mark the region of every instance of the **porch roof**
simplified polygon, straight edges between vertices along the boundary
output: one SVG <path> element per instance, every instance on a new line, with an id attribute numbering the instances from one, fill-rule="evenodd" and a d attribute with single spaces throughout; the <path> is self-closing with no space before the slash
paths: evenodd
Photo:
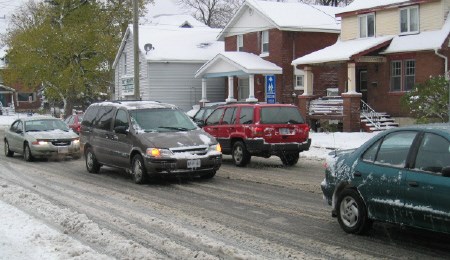
<path id="1" fill-rule="evenodd" d="M 409 52 L 431 50 L 441 49 L 450 33 L 450 14 L 449 14 L 441 30 L 430 31 L 422 32 L 418 34 L 410 35 L 396 36 L 392 41 L 388 48 L 384 51 L 380 53 L 387 54 L 405 52 Z"/>
<path id="2" fill-rule="evenodd" d="M 353 40 L 343 41 L 338 40 L 335 44 L 320 50 L 296 59 L 292 61 L 292 65 L 300 65 L 315 64 L 335 62 L 342 62 L 352 60 L 355 56 L 359 55 L 363 55 L 368 52 L 385 46 L 392 40 L 394 36 L 385 36 L 381 37 L 362 38 Z"/>
<path id="3" fill-rule="evenodd" d="M 4 85 L 0 84 L 0 92 L 4 92 L 11 93 L 16 92 L 16 90 L 10 87 L 8 87 Z"/>
<path id="4" fill-rule="evenodd" d="M 273 74 L 282 74 L 282 68 L 271 62 L 265 60 L 255 54 L 244 52 L 221 52 L 202 66 L 196 73 L 195 77 L 212 78 L 219 77 L 234 76 L 254 74 L 270 75 Z"/>

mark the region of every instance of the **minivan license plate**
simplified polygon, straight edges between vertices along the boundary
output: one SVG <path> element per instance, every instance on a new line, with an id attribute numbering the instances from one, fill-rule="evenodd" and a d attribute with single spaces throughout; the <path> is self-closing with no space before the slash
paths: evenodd
<path id="1" fill-rule="evenodd" d="M 61 154 L 66 154 L 70 151 L 69 150 L 67 146 L 61 146 L 63 147 L 58 147 L 58 153 Z"/>
<path id="2" fill-rule="evenodd" d="M 192 160 L 187 160 L 187 168 L 200 168 L 201 164 L 201 163 L 200 159 L 190 159 Z"/>

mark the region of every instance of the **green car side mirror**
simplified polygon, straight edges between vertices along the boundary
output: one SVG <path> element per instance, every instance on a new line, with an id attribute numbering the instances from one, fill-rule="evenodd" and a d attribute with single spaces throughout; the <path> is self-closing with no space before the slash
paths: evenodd
<path id="1" fill-rule="evenodd" d="M 450 166 L 446 166 L 448 167 L 444 167 L 442 170 L 442 176 L 445 177 L 450 177 Z"/>

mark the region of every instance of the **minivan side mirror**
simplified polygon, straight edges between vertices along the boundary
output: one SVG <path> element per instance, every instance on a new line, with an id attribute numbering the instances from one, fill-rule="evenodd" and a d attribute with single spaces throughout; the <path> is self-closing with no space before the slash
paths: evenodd
<path id="1" fill-rule="evenodd" d="M 114 129 L 115 133 L 124 134 L 128 134 L 128 126 L 116 126 Z"/>
<path id="2" fill-rule="evenodd" d="M 442 170 L 442 176 L 445 177 L 450 177 L 450 166 L 446 166 L 448 167 L 444 167 Z"/>

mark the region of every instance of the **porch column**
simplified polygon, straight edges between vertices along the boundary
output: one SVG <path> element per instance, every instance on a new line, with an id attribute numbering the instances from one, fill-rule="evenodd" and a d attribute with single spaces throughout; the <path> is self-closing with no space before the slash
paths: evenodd
<path id="1" fill-rule="evenodd" d="M 356 67 L 355 63 L 348 63 L 348 75 L 347 88 L 347 92 L 345 92 L 349 94 L 353 94 L 357 93 L 356 90 Z"/>
<path id="2" fill-rule="evenodd" d="M 234 102 L 238 101 L 234 98 L 234 78 L 233 76 L 229 76 L 228 79 L 228 99 L 227 97 L 226 102 Z"/>
<path id="3" fill-rule="evenodd" d="M 202 98 L 199 102 L 203 103 L 210 102 L 207 99 L 207 80 L 206 78 L 202 78 Z"/>
<path id="4" fill-rule="evenodd" d="M 304 67 L 305 74 L 304 77 L 305 82 L 304 83 L 304 91 L 302 95 L 305 96 L 309 96 L 313 95 L 313 77 L 312 68 L 308 66 Z"/>
<path id="5" fill-rule="evenodd" d="M 254 76 L 255 75 L 251 74 L 249 76 L 249 97 L 245 100 L 248 102 L 256 102 L 259 101 L 255 98 L 254 93 Z"/>

